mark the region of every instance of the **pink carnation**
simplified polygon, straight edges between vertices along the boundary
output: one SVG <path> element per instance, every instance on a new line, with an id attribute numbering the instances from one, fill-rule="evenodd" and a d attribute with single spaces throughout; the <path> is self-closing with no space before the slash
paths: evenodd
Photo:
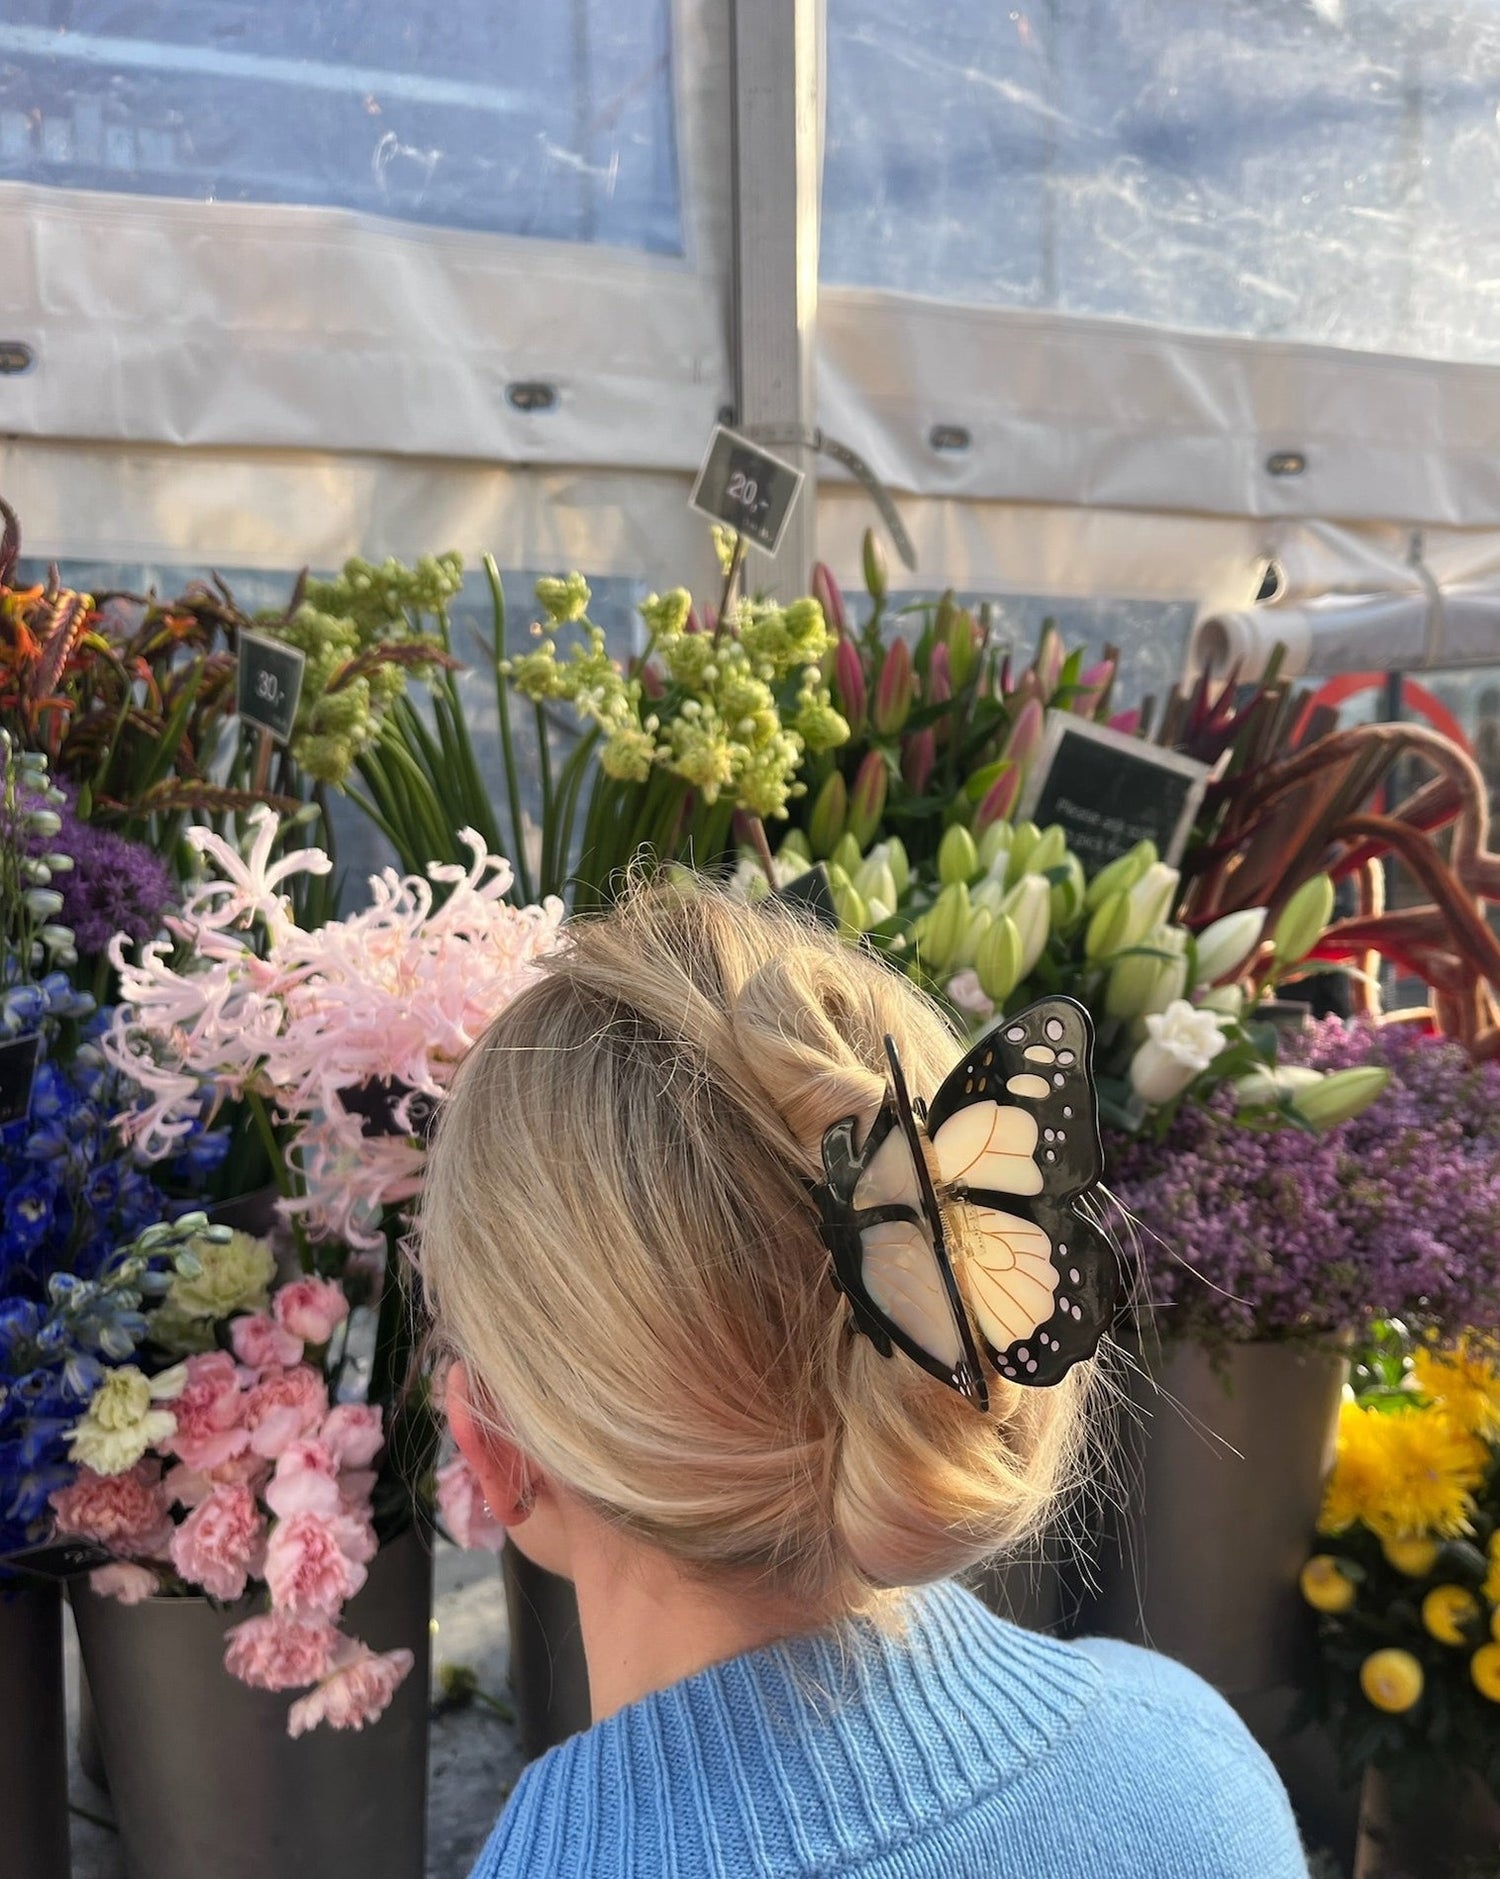
<path id="1" fill-rule="evenodd" d="M 145 1458 L 125 1473 L 105 1477 L 84 1466 L 71 1485 L 52 1494 L 50 1500 L 60 1532 L 85 1538 L 124 1556 L 163 1557 L 173 1534 L 169 1500 L 162 1487 L 162 1470 L 159 1461 Z"/>
<path id="2" fill-rule="evenodd" d="M 253 1495 L 244 1486 L 216 1486 L 172 1534 L 171 1559 L 182 1577 L 223 1601 L 231 1602 L 244 1595 L 248 1576 L 260 1573 L 265 1551 L 266 1529 Z"/>
<path id="3" fill-rule="evenodd" d="M 302 1438 L 288 1445 L 278 1458 L 274 1476 L 266 1490 L 265 1498 L 273 1513 L 285 1519 L 302 1512 L 312 1513 L 326 1519 L 338 1515 L 343 1509 L 337 1462 L 323 1441 L 311 1438 Z"/>
<path id="4" fill-rule="evenodd" d="M 345 1640 L 335 1669 L 307 1695 L 291 1705 L 287 1732 L 294 1738 L 323 1722 L 336 1729 L 359 1729 L 379 1719 L 413 1666 L 413 1651 L 402 1648 L 379 1655 L 363 1644 Z"/>
<path id="5" fill-rule="evenodd" d="M 236 1358 L 247 1368 L 258 1373 L 268 1369 L 285 1369 L 299 1363 L 303 1355 L 303 1342 L 265 1314 L 247 1314 L 235 1318 L 230 1324 L 230 1336 Z"/>
<path id="6" fill-rule="evenodd" d="M 381 1410 L 376 1406 L 365 1404 L 338 1404 L 332 1408 L 317 1435 L 344 1467 L 365 1468 L 375 1460 L 384 1443 Z"/>
<path id="7" fill-rule="evenodd" d="M 378 1476 L 375 1470 L 345 1470 L 340 1474 L 339 1483 L 342 1511 L 359 1521 L 368 1521 L 371 1517 L 371 1503 Z"/>
<path id="8" fill-rule="evenodd" d="M 149 1569 L 132 1561 L 120 1561 L 94 1570 L 89 1576 L 90 1589 L 98 1596 L 111 1597 L 126 1605 L 135 1605 L 156 1594 L 161 1589 L 157 1575 Z"/>
<path id="9" fill-rule="evenodd" d="M 336 1328 L 348 1315 L 349 1305 L 342 1288 L 334 1282 L 315 1278 L 305 1278 L 285 1285 L 273 1296 L 272 1307 L 276 1322 L 283 1330 L 311 1345 L 320 1346 L 328 1342 Z"/>
<path id="10" fill-rule="evenodd" d="M 272 1531 L 266 1552 L 265 1575 L 275 1610 L 294 1618 L 336 1618 L 344 1602 L 359 1590 L 367 1576 L 363 1563 L 350 1557 L 341 1543 L 341 1528 L 351 1524 L 341 1519 L 331 1521 L 303 1511 L 278 1522 Z"/>
<path id="11" fill-rule="evenodd" d="M 463 1455 L 456 1455 L 437 1473 L 437 1498 L 443 1524 L 456 1544 L 462 1549 L 498 1551 L 504 1544 L 506 1528 L 487 1510 L 481 1484 Z"/>
<path id="12" fill-rule="evenodd" d="M 176 1433 L 162 1445 L 195 1470 L 208 1472 L 246 1451 L 250 1438 L 243 1419 L 247 1404 L 234 1358 L 224 1351 L 213 1351 L 188 1358 L 186 1365 L 189 1380 L 172 1406 L 177 1422 Z"/>
<path id="13" fill-rule="evenodd" d="M 301 1687 L 319 1680 L 330 1673 L 342 1638 L 334 1625 L 323 1620 L 299 1621 L 274 1612 L 249 1619 L 229 1631 L 224 1667 L 234 1676 L 251 1687 L 274 1691 Z"/>
<path id="14" fill-rule="evenodd" d="M 245 1411 L 250 1444 L 258 1455 L 274 1459 L 291 1443 L 314 1432 L 328 1413 L 327 1388 L 322 1378 L 304 1364 L 288 1371 L 267 1373 L 250 1391 Z"/>
<path id="15" fill-rule="evenodd" d="M 167 1471 L 163 1484 L 169 1501 L 186 1508 L 196 1507 L 218 1486 L 241 1486 L 258 1497 L 270 1476 L 272 1463 L 248 1450 L 207 1471 L 196 1470 L 180 1462 Z"/>

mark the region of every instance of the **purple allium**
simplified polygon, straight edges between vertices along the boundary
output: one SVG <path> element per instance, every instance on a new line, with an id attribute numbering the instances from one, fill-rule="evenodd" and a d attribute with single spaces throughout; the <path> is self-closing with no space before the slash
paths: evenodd
<path id="1" fill-rule="evenodd" d="M 72 929 L 79 954 L 102 954 L 115 933 L 123 932 L 137 945 L 153 939 L 160 931 L 163 913 L 176 903 L 175 881 L 166 862 L 155 853 L 115 832 L 80 820 L 75 814 L 69 791 L 70 802 L 56 806 L 62 825 L 58 835 L 32 840 L 34 854 L 61 853 L 73 858 L 73 869 L 54 875 L 52 884 L 64 899 L 58 922 Z"/>
<path id="2" fill-rule="evenodd" d="M 1219 1092 L 1206 1105 L 1181 1110 L 1163 1142 L 1126 1138 L 1110 1143 L 1110 1183 L 1147 1230 L 1143 1261 L 1160 1335 L 1212 1343 L 1287 1336 L 1340 1338 L 1385 1315 L 1446 1334 L 1500 1322 L 1500 1064 L 1473 1065 L 1460 1046 L 1400 1027 L 1349 1026 L 1330 1018 L 1285 1041 L 1282 1059 L 1329 1071 L 1371 1062 L 1391 1070 L 1391 1085 L 1365 1113 L 1325 1134 L 1247 1129 L 1234 1120 L 1231 1094 Z"/>

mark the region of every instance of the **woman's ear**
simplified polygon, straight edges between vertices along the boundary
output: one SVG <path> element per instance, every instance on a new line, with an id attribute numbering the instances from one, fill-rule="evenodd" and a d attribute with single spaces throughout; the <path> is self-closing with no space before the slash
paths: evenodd
<path id="1" fill-rule="evenodd" d="M 508 1529 L 519 1525 L 527 1519 L 534 1505 L 537 1482 L 521 1449 L 476 1411 L 471 1382 L 463 1362 L 455 1361 L 449 1368 L 446 1381 L 446 1406 L 449 1423 L 456 1443 L 480 1483 L 492 1516 Z"/>

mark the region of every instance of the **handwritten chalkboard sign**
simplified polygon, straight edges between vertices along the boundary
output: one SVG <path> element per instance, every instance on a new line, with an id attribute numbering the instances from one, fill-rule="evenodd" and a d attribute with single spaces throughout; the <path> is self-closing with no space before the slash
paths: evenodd
<path id="1" fill-rule="evenodd" d="M 240 718 L 268 732 L 279 744 L 288 742 L 296 716 L 305 665 L 305 654 L 299 649 L 263 635 L 242 631 L 239 637 L 239 661 L 237 702 Z"/>
<path id="2" fill-rule="evenodd" d="M 804 478 L 802 472 L 725 427 L 717 425 L 690 498 L 690 506 L 728 526 L 769 553 L 776 553 Z"/>
<path id="3" fill-rule="evenodd" d="M 39 1035 L 31 1034 L 0 1044 L 0 1127 L 23 1121 L 29 1117 L 41 1042 Z"/>
<path id="4" fill-rule="evenodd" d="M 1058 822 L 1066 832 L 1070 847 L 1091 875 L 1147 838 L 1154 842 L 1163 860 L 1174 865 L 1183 853 L 1209 774 L 1207 765 L 1060 711 L 1049 711 L 1042 746 L 1018 806 L 1018 815 L 1044 826 Z"/>

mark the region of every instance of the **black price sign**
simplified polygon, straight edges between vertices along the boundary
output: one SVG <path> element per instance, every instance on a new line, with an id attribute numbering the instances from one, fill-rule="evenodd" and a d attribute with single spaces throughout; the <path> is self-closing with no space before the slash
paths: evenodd
<path id="1" fill-rule="evenodd" d="M 769 553 L 776 553 L 804 478 L 801 471 L 766 452 L 757 445 L 720 425 L 716 427 L 690 499 L 690 505 L 709 517 L 724 524 Z"/>
<path id="2" fill-rule="evenodd" d="M 240 718 L 268 732 L 277 742 L 285 744 L 290 736 L 299 700 L 305 662 L 303 651 L 260 634 L 242 631 L 239 640 L 239 657 L 237 702 Z"/>
<path id="3" fill-rule="evenodd" d="M 1163 861 L 1175 866 L 1185 847 L 1210 772 L 1207 765 L 1060 711 L 1050 711 L 1042 746 L 1018 807 L 1018 816 L 1045 826 L 1055 822 L 1065 828 L 1069 846 L 1091 875 L 1147 838 L 1153 841 Z"/>
<path id="4" fill-rule="evenodd" d="M 60 1539 L 42 1543 L 3 1557 L 0 1563 L 9 1568 L 41 1577 L 66 1580 L 111 1563 L 116 1556 L 90 1541 L 82 1539 Z"/>
<path id="5" fill-rule="evenodd" d="M 0 1127 L 23 1121 L 29 1118 L 36 1073 L 40 1057 L 41 1038 L 37 1033 L 0 1043 Z"/>

